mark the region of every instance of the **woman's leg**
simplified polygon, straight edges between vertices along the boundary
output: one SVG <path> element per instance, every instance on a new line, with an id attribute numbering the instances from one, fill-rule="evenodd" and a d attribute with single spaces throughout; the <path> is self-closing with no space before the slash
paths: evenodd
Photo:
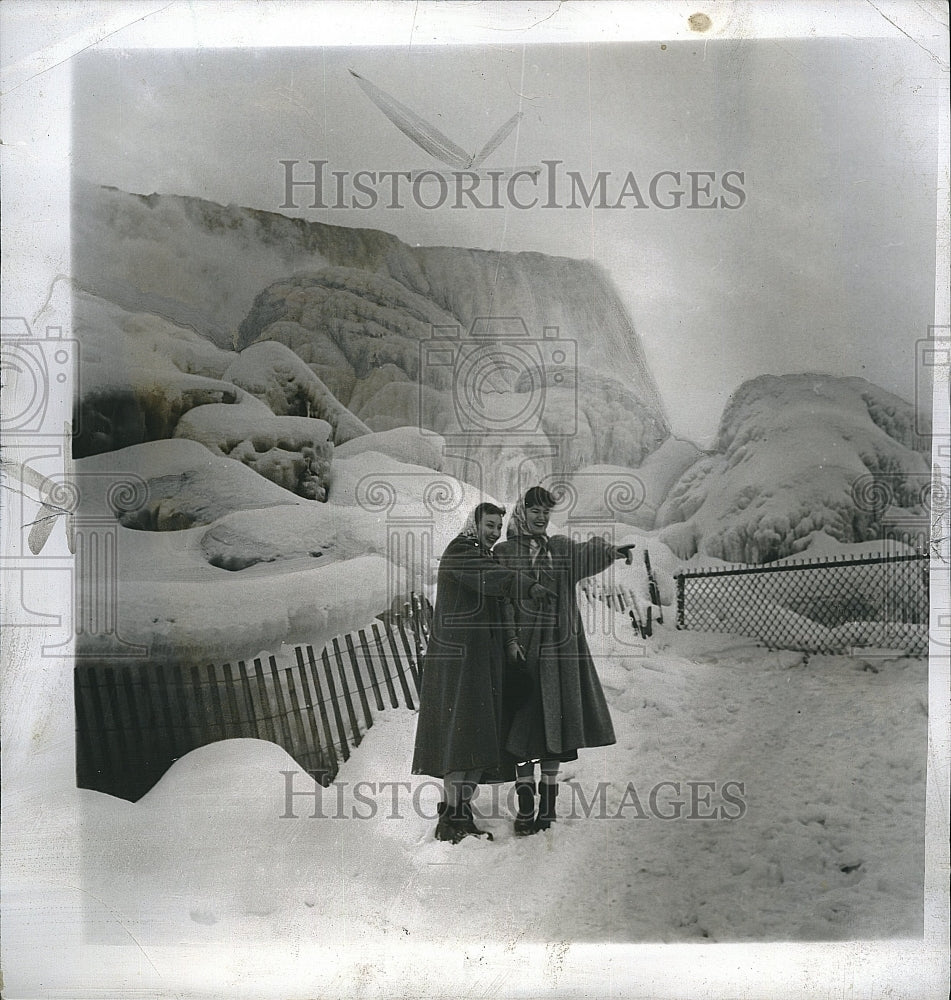
<path id="1" fill-rule="evenodd" d="M 464 772 L 464 778 L 460 784 L 459 803 L 459 813 L 460 819 L 468 834 L 487 838 L 489 840 L 494 839 L 491 833 L 476 826 L 472 809 L 471 801 L 474 796 L 483 772 L 481 768 Z"/>
<path id="2" fill-rule="evenodd" d="M 440 810 L 440 817 L 437 824 L 436 839 L 455 843 L 467 836 L 483 836 L 492 841 L 492 834 L 477 827 L 474 821 L 470 802 L 479 779 L 482 775 L 482 769 L 449 772 L 443 777 L 445 800 L 445 807 Z"/>
<path id="3" fill-rule="evenodd" d="M 454 809 L 460 804 L 461 798 L 462 786 L 466 779 L 468 772 L 464 771 L 453 771 L 447 773 L 443 778 L 445 801 L 448 809 Z"/>
<path id="4" fill-rule="evenodd" d="M 532 760 L 516 764 L 516 781 L 517 813 L 514 825 L 515 835 L 520 836 L 526 836 L 535 833 L 535 795 L 536 789 L 535 776 L 535 764 Z"/>
<path id="5" fill-rule="evenodd" d="M 556 760 L 541 760 L 541 782 L 538 814 L 535 825 L 538 830 L 547 830 L 556 819 L 556 802 L 558 791 L 557 779 L 560 768 L 560 762 Z"/>

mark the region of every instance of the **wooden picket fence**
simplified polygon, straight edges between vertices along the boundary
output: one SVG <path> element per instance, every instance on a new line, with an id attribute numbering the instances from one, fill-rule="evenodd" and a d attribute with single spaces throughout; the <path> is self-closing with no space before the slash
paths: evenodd
<path id="1" fill-rule="evenodd" d="M 177 759 L 202 746 L 231 738 L 257 738 L 276 743 L 325 786 L 330 783 L 373 723 L 375 713 L 398 707 L 415 708 L 420 688 L 420 667 L 432 627 L 432 607 L 424 596 L 413 594 L 399 615 L 387 611 L 369 626 L 333 639 L 317 653 L 312 645 L 295 646 L 292 658 L 268 655 L 221 665 L 210 664 L 91 662 L 75 666 L 77 786 L 135 801 L 151 789 Z"/>

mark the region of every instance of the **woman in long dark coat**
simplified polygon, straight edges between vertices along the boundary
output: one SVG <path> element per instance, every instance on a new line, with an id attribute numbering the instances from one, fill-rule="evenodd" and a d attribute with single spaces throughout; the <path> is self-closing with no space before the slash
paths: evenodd
<path id="1" fill-rule="evenodd" d="M 547 592 L 532 579 L 498 564 L 491 550 L 501 534 L 504 509 L 485 502 L 476 507 L 461 534 L 451 541 L 440 560 L 432 633 L 423 664 L 420 703 L 412 772 L 443 778 L 445 793 L 435 837 L 455 843 L 468 835 L 489 835 L 475 826 L 470 803 L 476 784 L 485 779 L 502 780 L 506 768 L 514 776 L 514 761 L 505 754 L 504 743 L 510 717 L 503 718 L 503 691 L 508 663 L 514 668 L 515 630 L 510 623 L 506 636 L 502 606 L 517 589 L 541 597 Z"/>
<path id="2" fill-rule="evenodd" d="M 576 760 L 579 748 L 610 745 L 617 742 L 608 708 L 587 643 L 576 597 L 576 584 L 580 579 L 598 574 L 620 557 L 631 563 L 633 545 L 617 547 L 596 536 L 582 543 L 560 535 L 547 536 L 548 520 L 556 499 L 542 487 L 532 487 L 516 505 L 508 528 L 507 540 L 495 548 L 500 564 L 526 574 L 556 594 L 553 600 L 535 601 L 529 594 L 517 590 L 505 613 L 514 617 L 519 649 L 532 680 L 531 694 L 515 712 L 505 746 L 517 761 L 516 787 L 518 807 L 514 830 L 524 836 L 549 827 L 556 817 L 557 777 L 561 762 Z M 535 764 L 541 762 L 541 785 L 538 811 L 535 815 Z"/>

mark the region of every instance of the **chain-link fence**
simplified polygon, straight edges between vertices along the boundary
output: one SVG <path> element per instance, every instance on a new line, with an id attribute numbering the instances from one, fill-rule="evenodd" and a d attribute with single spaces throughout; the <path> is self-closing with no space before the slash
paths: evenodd
<path id="1" fill-rule="evenodd" d="M 901 650 L 918 655 L 927 653 L 929 613 L 929 563 L 927 555 L 887 555 L 815 561 L 803 560 L 776 566 L 704 569 L 681 572 L 677 577 L 677 625 L 679 629 L 738 633 L 759 639 L 771 647 L 796 649 L 812 652 L 844 652 L 861 646 Z"/>

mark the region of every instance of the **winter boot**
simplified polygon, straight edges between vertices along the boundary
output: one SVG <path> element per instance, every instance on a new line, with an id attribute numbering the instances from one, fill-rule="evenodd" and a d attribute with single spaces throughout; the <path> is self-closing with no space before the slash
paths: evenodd
<path id="1" fill-rule="evenodd" d="M 535 799 L 536 785 L 534 780 L 528 782 L 516 781 L 517 813 L 514 823 L 514 831 L 516 836 L 527 836 L 536 833 L 535 820 Z"/>
<path id="2" fill-rule="evenodd" d="M 540 786 L 539 807 L 535 823 L 535 830 L 547 830 L 556 819 L 556 801 L 558 793 L 558 784 L 542 782 Z"/>
<path id="3" fill-rule="evenodd" d="M 435 840 L 456 844 L 466 837 L 471 835 L 466 820 L 465 810 L 461 804 L 454 807 L 443 801 L 438 809 L 439 817 L 435 832 Z"/>
<path id="4" fill-rule="evenodd" d="M 475 786 L 467 784 L 462 786 L 460 808 L 461 817 L 460 822 L 467 835 L 481 837 L 490 841 L 494 839 L 492 833 L 476 826 L 471 805 L 471 799 L 475 791 Z"/>

